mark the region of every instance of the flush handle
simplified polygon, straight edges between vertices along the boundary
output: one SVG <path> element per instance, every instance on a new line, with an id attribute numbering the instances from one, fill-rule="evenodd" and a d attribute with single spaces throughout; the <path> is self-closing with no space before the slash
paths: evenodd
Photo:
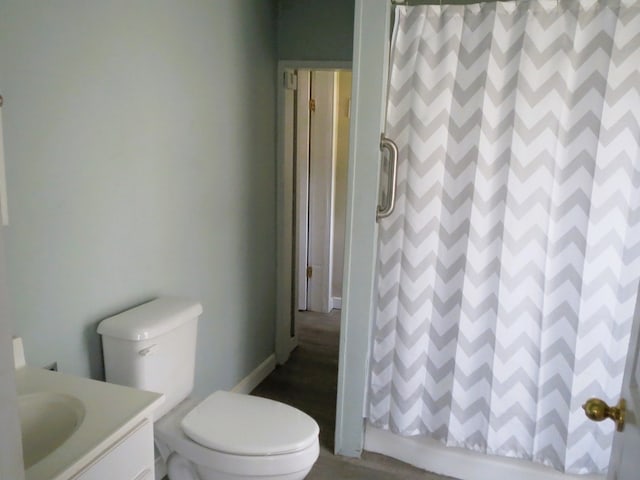
<path id="1" fill-rule="evenodd" d="M 155 344 L 153 344 L 149 346 L 140 350 L 138 353 L 141 356 L 146 356 L 150 354 L 157 345 Z"/>

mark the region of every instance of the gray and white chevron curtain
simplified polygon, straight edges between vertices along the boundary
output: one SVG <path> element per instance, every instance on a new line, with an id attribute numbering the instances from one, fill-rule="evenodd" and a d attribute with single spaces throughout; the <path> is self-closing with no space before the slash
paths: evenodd
<path id="1" fill-rule="evenodd" d="M 588 422 L 579 406 L 592 395 L 617 404 L 640 274 L 640 8 L 637 1 L 531 0 L 456 6 L 397 7 L 392 52 L 386 134 L 399 144 L 397 211 L 380 223 L 377 312 L 372 350 L 369 422 L 402 435 L 426 435 L 450 445 L 487 453 L 533 460 L 572 473 L 604 472 L 608 465 L 614 422 Z"/>

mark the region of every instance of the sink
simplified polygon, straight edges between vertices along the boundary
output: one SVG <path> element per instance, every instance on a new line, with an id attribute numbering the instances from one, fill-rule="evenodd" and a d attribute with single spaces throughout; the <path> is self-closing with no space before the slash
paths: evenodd
<path id="1" fill-rule="evenodd" d="M 83 403 L 74 396 L 50 392 L 40 392 L 18 396 L 19 414 L 22 433 L 22 441 L 25 470 L 37 463 L 64 443 L 78 428 L 84 419 L 85 411 Z"/>

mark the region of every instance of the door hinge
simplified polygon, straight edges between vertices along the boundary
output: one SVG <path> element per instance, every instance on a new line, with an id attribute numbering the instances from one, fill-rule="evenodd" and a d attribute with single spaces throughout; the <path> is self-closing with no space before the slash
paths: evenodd
<path id="1" fill-rule="evenodd" d="M 285 89 L 290 90 L 297 90 L 297 75 L 295 71 L 287 71 L 283 72 L 283 85 Z"/>
<path id="2" fill-rule="evenodd" d="M 312 278 L 312 270 L 313 272 L 312 266 L 308 266 L 306 270 L 306 275 L 308 279 L 311 278 Z"/>
<path id="3" fill-rule="evenodd" d="M 316 103 L 315 99 L 310 99 L 309 102 L 309 109 L 311 112 L 315 112 L 316 110 Z"/>

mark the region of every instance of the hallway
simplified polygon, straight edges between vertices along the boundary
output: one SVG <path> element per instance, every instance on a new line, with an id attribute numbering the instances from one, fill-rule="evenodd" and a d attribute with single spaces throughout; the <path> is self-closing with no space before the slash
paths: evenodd
<path id="1" fill-rule="evenodd" d="M 320 456 L 314 467 L 308 476 L 307 480 L 337 480 L 342 479 L 365 480 L 442 480 L 446 478 L 431 474 L 384 456 L 365 452 L 360 460 L 333 455 L 335 424 L 335 407 L 337 387 L 340 310 L 333 310 L 329 315 L 311 312 L 298 312 L 297 320 L 298 346 L 292 353 L 289 362 L 273 371 L 251 394 L 281 401 L 299 408 L 313 417 L 320 425 Z"/>

